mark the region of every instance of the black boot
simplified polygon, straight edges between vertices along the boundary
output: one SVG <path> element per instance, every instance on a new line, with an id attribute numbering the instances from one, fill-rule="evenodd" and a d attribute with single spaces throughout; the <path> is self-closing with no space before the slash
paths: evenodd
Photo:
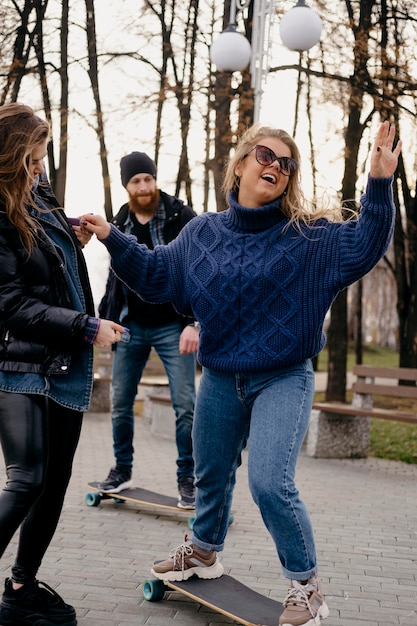
<path id="1" fill-rule="evenodd" d="M 5 579 L 5 588 L 0 605 L 0 625 L 5 626 L 76 626 L 77 622 L 74 608 L 66 603 L 55 591 L 43 582 L 36 581 L 24 584 L 19 590 L 13 590 L 11 579 Z"/>

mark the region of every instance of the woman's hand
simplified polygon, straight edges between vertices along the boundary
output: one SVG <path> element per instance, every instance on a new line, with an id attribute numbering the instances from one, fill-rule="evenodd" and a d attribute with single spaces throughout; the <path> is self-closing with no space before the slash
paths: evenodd
<path id="1" fill-rule="evenodd" d="M 100 347 L 107 347 L 121 340 L 121 334 L 125 332 L 125 328 L 121 325 L 117 323 L 110 320 L 102 319 L 101 318 L 99 327 L 94 344 L 95 346 Z"/>
<path id="2" fill-rule="evenodd" d="M 398 158 L 402 148 L 402 141 L 398 140 L 397 144 L 394 150 L 393 149 L 395 134 L 395 125 L 390 125 L 390 121 L 386 121 L 381 124 L 376 137 L 371 157 L 370 172 L 370 176 L 374 178 L 388 178 L 392 176 L 397 168 Z"/>
<path id="3" fill-rule="evenodd" d="M 110 233 L 111 227 L 109 223 L 102 217 L 97 215 L 88 214 L 81 216 L 80 220 L 81 232 L 85 231 L 91 234 L 96 234 L 98 239 L 105 239 Z"/>
<path id="4" fill-rule="evenodd" d="M 80 226 L 73 225 L 72 227 L 79 243 L 82 248 L 89 243 L 93 234 L 94 233 L 88 232 Z"/>

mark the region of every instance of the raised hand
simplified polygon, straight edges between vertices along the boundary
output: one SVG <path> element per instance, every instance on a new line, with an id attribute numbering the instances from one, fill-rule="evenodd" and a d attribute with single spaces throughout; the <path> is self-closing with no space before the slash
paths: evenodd
<path id="1" fill-rule="evenodd" d="M 393 147 L 396 129 L 394 125 L 391 125 L 389 121 L 386 121 L 381 124 L 376 136 L 371 156 L 370 175 L 374 178 L 388 178 L 392 176 L 397 168 L 398 158 L 402 148 L 402 142 L 400 139 L 393 150 Z"/>

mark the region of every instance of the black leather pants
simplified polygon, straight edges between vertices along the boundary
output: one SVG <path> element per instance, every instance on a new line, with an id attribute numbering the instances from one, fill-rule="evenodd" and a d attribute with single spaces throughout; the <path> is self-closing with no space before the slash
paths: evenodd
<path id="1" fill-rule="evenodd" d="M 65 408 L 43 396 L 19 394 L 0 391 L 0 439 L 6 465 L 7 477 L 6 485 L 0 495 L 0 556 L 3 554 L 16 530 L 21 525 L 17 556 L 12 571 L 13 580 L 23 583 L 33 581 L 46 551 L 54 534 L 61 512 L 65 494 L 71 474 L 73 458 L 79 439 L 82 420 L 82 413 Z"/>

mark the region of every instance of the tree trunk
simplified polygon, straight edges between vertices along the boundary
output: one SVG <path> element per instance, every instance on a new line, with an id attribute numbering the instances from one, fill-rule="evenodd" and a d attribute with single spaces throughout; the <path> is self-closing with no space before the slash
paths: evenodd
<path id="1" fill-rule="evenodd" d="M 416 269 L 417 263 L 417 210 L 416 189 L 412 194 L 407 182 L 403 159 L 399 159 L 399 175 L 401 188 L 403 193 L 406 212 L 406 229 L 404 233 L 403 222 L 399 209 L 397 209 L 396 222 L 394 234 L 395 266 L 395 273 L 397 288 L 397 309 L 399 321 L 399 350 L 400 354 L 399 363 L 401 367 L 417 367 L 417 273 Z M 394 186 L 395 199 L 397 207 L 399 206 L 398 191 L 398 180 Z"/>
<path id="2" fill-rule="evenodd" d="M 345 289 L 338 295 L 333 304 L 331 311 L 331 322 L 329 326 L 327 334 L 328 344 L 328 380 L 325 398 L 328 402 L 345 400 L 346 378 L 346 366 L 348 346 L 347 335 L 347 290 Z"/>
<path id="3" fill-rule="evenodd" d="M 357 300 L 355 310 L 355 346 L 356 364 L 362 364 L 363 360 L 363 342 L 362 319 L 362 306 L 363 284 L 361 279 L 357 284 Z"/>
<path id="4" fill-rule="evenodd" d="M 216 114 L 214 144 L 215 146 L 215 155 L 212 164 L 212 169 L 214 180 L 214 187 L 217 211 L 224 211 L 227 207 L 226 200 L 221 189 L 224 169 L 228 159 L 232 142 L 232 134 L 230 122 L 231 90 L 231 78 L 226 72 L 216 72 L 214 92 L 215 90 L 215 108 Z"/>
<path id="5" fill-rule="evenodd" d="M 100 160 L 101 164 L 104 193 L 104 209 L 106 218 L 109 222 L 113 216 L 113 212 L 111 194 L 110 179 L 107 156 L 107 150 L 105 140 L 103 115 L 101 105 L 98 76 L 96 36 L 94 0 L 85 0 L 86 12 L 86 28 L 88 55 L 89 75 L 96 107 L 96 114 L 97 124 L 96 131 L 100 147 Z"/>
<path id="6" fill-rule="evenodd" d="M 0 101 L 0 105 L 4 104 L 8 98 L 12 102 L 16 102 L 20 91 L 21 82 L 27 71 L 27 64 L 38 24 L 35 21 L 35 26 L 30 32 L 30 15 L 33 8 L 35 9 L 33 0 L 25 0 L 24 5 L 22 9 L 17 9 L 20 20 L 20 23 L 16 30 L 16 35 L 13 46 L 13 57 L 10 63 L 7 76 Z"/>
<path id="7" fill-rule="evenodd" d="M 348 108 L 349 116 L 345 136 L 345 168 L 342 186 L 342 200 L 346 201 L 356 197 L 357 168 L 359 147 L 364 127 L 367 122 L 361 123 L 364 93 L 363 86 L 368 81 L 367 62 L 369 58 L 369 33 L 371 26 L 371 17 L 374 0 L 362 0 L 359 25 L 352 27 L 355 36 L 354 57 L 354 73 L 352 77 Z M 348 351 L 347 312 L 347 293 L 345 289 L 334 301 L 331 312 L 331 321 L 328 334 L 329 364 L 328 381 L 326 393 L 326 401 L 345 401 L 347 357 Z M 346 2 L 349 9 L 353 19 L 353 13 L 350 2 Z"/>
<path id="8" fill-rule="evenodd" d="M 53 185 L 57 199 L 63 207 L 64 202 L 66 185 L 67 173 L 68 139 L 68 101 L 69 91 L 68 68 L 68 41 L 69 25 L 68 21 L 69 15 L 69 0 L 62 0 L 61 29 L 60 45 L 61 49 L 60 55 L 61 59 L 60 66 L 61 95 L 60 104 L 60 126 L 59 149 L 59 164 L 56 173 L 55 180 Z"/>

